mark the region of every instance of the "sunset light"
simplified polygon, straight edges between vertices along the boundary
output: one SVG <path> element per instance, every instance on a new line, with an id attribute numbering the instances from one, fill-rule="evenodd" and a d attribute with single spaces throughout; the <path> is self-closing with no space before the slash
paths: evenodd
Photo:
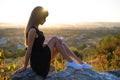
<path id="1" fill-rule="evenodd" d="M 120 0 L 0 0 L 0 80 L 97 80 L 95 79 L 104 80 L 120 80 Z"/>
<path id="2" fill-rule="evenodd" d="M 48 16 L 46 24 L 66 23 L 77 22 L 120 22 L 120 0 L 0 0 L 0 22 L 4 22 L 21 23 L 27 23 L 29 17 L 32 10 L 35 6 L 42 6 L 49 11 L 49 16 Z"/>

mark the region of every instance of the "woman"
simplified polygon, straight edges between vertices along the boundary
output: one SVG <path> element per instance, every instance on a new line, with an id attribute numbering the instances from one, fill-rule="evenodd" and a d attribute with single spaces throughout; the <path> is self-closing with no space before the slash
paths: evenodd
<path id="1" fill-rule="evenodd" d="M 30 58 L 30 63 L 31 67 L 35 73 L 39 75 L 45 79 L 48 74 L 50 66 L 50 63 L 55 57 L 58 53 L 58 50 L 62 55 L 67 61 L 66 64 L 66 66 L 70 66 L 76 69 L 86 68 L 87 69 L 91 69 L 92 67 L 87 64 L 82 62 L 79 58 L 77 58 L 74 54 L 68 47 L 68 46 L 59 39 L 57 37 L 53 37 L 48 43 L 49 44 L 44 45 L 44 42 L 45 38 L 43 32 L 38 29 L 39 24 L 40 25 L 43 25 L 46 20 L 46 18 L 48 15 L 48 11 L 46 10 L 44 10 L 44 8 L 40 6 L 38 6 L 34 8 L 29 19 L 28 25 L 27 26 L 25 30 L 25 32 L 26 40 L 25 40 L 27 48 L 26 51 L 24 67 L 18 70 L 17 72 L 20 72 L 26 69 Z"/>

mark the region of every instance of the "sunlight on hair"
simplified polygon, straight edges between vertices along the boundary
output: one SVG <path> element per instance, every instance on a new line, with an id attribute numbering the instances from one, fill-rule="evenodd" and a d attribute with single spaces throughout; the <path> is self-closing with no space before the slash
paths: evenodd
<path id="1" fill-rule="evenodd" d="M 44 7 L 43 10 L 43 12 L 46 12 L 47 11 Z"/>

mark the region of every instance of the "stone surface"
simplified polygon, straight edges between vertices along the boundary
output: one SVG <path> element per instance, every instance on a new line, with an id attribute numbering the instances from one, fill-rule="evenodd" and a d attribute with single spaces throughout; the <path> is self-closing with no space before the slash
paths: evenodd
<path id="1" fill-rule="evenodd" d="M 109 71 L 102 73 L 92 70 L 87 69 L 85 70 L 81 69 L 83 70 L 76 70 L 70 67 L 68 67 L 68 68 L 57 73 L 55 73 L 53 74 L 48 76 L 46 80 L 120 80 L 120 70 L 110 71 Z M 21 73 L 14 74 L 10 75 L 11 79 L 12 80 L 44 80 L 39 76 L 38 76 L 33 72 L 31 68 L 28 68 L 27 70 Z"/>

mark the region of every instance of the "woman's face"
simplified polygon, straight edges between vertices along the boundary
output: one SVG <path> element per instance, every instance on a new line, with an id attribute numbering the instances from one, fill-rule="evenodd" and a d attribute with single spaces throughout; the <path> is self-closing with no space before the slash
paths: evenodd
<path id="1" fill-rule="evenodd" d="M 36 22 L 36 24 L 38 24 L 39 26 L 39 24 L 43 25 L 46 20 L 46 18 L 41 18 L 43 19 L 39 18 L 38 18 Z"/>
<path id="2" fill-rule="evenodd" d="M 46 20 L 46 18 L 43 18 L 40 20 L 40 24 L 43 25 Z"/>

